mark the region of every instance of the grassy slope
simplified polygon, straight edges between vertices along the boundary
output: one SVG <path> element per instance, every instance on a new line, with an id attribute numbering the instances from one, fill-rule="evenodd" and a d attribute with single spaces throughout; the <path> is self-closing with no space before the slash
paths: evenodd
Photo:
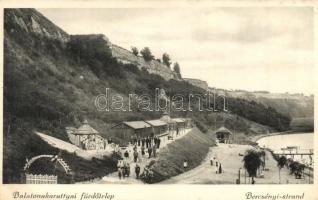
<path id="1" fill-rule="evenodd" d="M 314 118 L 312 117 L 313 118 L 307 117 L 303 117 L 305 118 L 293 118 L 290 124 L 291 130 L 299 132 L 303 131 L 306 132 L 313 132 L 314 130 Z"/>
<path id="2" fill-rule="evenodd" d="M 202 162 L 206 155 L 210 147 L 215 144 L 213 139 L 206 134 L 202 133 L 199 129 L 195 128 L 182 138 L 172 143 L 168 144 L 165 148 L 161 150 L 159 159 L 156 162 L 152 167 L 154 173 L 154 177 L 150 183 L 158 182 L 177 175 L 186 171 L 192 169 L 197 166 Z M 183 162 L 185 159 L 188 160 L 188 168 L 185 170 L 183 167 Z"/>

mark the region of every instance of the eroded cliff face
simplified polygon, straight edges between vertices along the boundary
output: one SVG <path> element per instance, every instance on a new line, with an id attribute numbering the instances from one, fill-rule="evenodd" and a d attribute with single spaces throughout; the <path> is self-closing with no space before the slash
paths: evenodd
<path id="1" fill-rule="evenodd" d="M 63 42 L 67 42 L 70 38 L 69 35 L 46 18 L 40 13 L 34 9 L 22 8 L 24 9 L 5 9 L 4 13 L 5 17 L 4 25 L 9 32 L 8 34 L 12 33 L 15 31 L 24 31 L 30 33 L 38 34 L 52 39 L 57 39 Z"/>
<path id="2" fill-rule="evenodd" d="M 155 60 L 147 62 L 140 56 L 135 56 L 132 52 L 114 44 L 103 34 L 79 35 L 73 35 L 71 36 L 54 24 L 40 13 L 34 9 L 5 9 L 4 15 L 7 20 L 5 20 L 5 29 L 8 30 L 8 34 L 19 34 L 20 31 L 40 35 L 52 39 L 56 39 L 64 43 L 71 42 L 76 40 L 80 43 L 85 43 L 85 45 L 100 49 L 101 51 L 104 47 L 106 49 L 110 48 L 113 57 L 114 57 L 119 61 L 136 65 L 140 69 L 146 69 L 150 73 L 159 75 L 166 80 L 173 79 L 179 79 L 176 73 L 167 67 L 163 64 Z"/>
<path id="3" fill-rule="evenodd" d="M 161 63 L 156 60 L 152 60 L 148 62 L 144 60 L 144 58 L 140 56 L 135 56 L 132 52 L 121 47 L 113 44 L 111 47 L 112 51 L 112 55 L 118 60 L 126 64 L 128 64 L 127 63 L 136 65 L 139 69 L 145 68 L 143 69 L 145 69 L 150 73 L 159 75 L 165 79 L 167 80 L 172 79 L 178 79 L 178 77 L 176 73 L 170 69 L 165 65 Z"/>

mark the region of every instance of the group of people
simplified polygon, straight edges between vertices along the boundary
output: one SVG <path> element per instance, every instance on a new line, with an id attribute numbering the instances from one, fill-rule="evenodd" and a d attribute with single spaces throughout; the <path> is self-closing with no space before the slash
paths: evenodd
<path id="1" fill-rule="evenodd" d="M 152 178 L 154 177 L 154 174 L 152 170 L 148 165 L 146 165 L 141 176 L 142 176 L 142 178 L 146 180 L 148 182 L 152 182 Z"/>
<path id="2" fill-rule="evenodd" d="M 118 160 L 117 166 L 119 179 L 123 178 L 123 180 L 126 176 L 129 177 L 130 173 L 130 165 L 128 161 L 126 160 Z"/>
<path id="3" fill-rule="evenodd" d="M 211 166 L 215 166 L 215 172 L 216 174 L 220 174 L 223 173 L 222 168 L 222 164 L 215 158 L 217 157 L 212 157 L 214 158 L 211 158 L 210 162 Z"/>
<path id="4" fill-rule="evenodd" d="M 134 168 L 137 180 L 138 179 L 139 179 L 141 168 L 138 162 L 140 162 L 140 155 L 137 149 L 137 145 L 136 144 L 133 148 L 133 153 L 131 154 L 127 149 L 123 154 L 123 159 L 118 161 L 117 168 L 118 166 L 118 173 L 119 179 L 126 177 L 124 176 L 129 176 L 130 172 L 130 167 L 129 165 L 131 155 L 133 157 L 133 161 L 135 164 L 135 168 Z M 145 157 L 146 153 L 148 153 L 148 158 L 155 157 L 157 156 L 157 146 L 159 145 L 148 145 L 148 147 L 146 150 L 146 145 L 142 146 L 141 147 L 141 153 L 142 157 Z M 144 172 L 144 176 L 149 177 L 153 176 L 152 175 L 149 171 L 147 167 L 145 167 Z"/>
<path id="5" fill-rule="evenodd" d="M 144 157 L 145 157 L 146 153 L 148 154 L 148 158 L 155 157 L 153 158 L 157 157 L 157 145 L 151 145 L 153 146 L 148 146 L 147 150 L 145 147 L 146 146 L 141 146 L 141 156 Z M 138 162 L 140 158 L 139 157 L 139 153 L 137 149 L 137 146 L 134 146 L 132 155 L 133 157 L 133 162 Z M 127 149 L 124 153 L 124 157 L 127 161 L 129 159 L 130 155 Z"/>
<path id="6" fill-rule="evenodd" d="M 132 140 L 133 145 L 140 147 L 140 146 L 143 147 L 148 148 L 155 145 L 158 148 L 160 148 L 161 139 L 158 137 L 148 137 L 150 136 L 143 138 L 137 138 L 137 136 L 134 136 Z"/>

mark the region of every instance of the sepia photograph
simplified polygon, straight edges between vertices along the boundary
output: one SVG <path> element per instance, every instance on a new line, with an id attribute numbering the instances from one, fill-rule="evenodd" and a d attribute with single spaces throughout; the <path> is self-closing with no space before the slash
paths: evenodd
<path id="1" fill-rule="evenodd" d="M 314 8 L 305 6 L 293 7 L 181 7 L 125 8 L 3 8 L 3 139 L 2 184 L 104 184 L 165 185 L 169 184 L 232 185 L 300 184 L 305 185 L 314 183 L 314 72 Z M 303 192 L 284 199 L 304 199 Z M 247 193 L 244 199 L 255 199 Z M 24 198 L 17 193 L 14 198 Z M 86 198 L 84 193 L 77 198 Z"/>

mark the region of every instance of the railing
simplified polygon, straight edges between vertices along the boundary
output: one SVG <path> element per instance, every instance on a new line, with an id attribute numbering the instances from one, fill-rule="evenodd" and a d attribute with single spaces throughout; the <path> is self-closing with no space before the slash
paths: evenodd
<path id="1" fill-rule="evenodd" d="M 52 159 L 56 158 L 57 162 L 61 165 L 67 174 L 71 172 L 71 170 L 69 166 L 63 159 L 58 157 L 59 156 L 49 155 L 38 155 L 40 156 L 36 156 L 32 158 L 26 163 L 24 167 L 24 171 L 27 171 L 28 169 L 32 164 L 32 163 L 38 159 L 43 158 L 52 158 Z"/>
<path id="2" fill-rule="evenodd" d="M 26 184 L 57 184 L 57 176 L 53 175 L 46 175 L 48 174 L 43 175 L 39 174 L 40 175 L 26 174 Z"/>

